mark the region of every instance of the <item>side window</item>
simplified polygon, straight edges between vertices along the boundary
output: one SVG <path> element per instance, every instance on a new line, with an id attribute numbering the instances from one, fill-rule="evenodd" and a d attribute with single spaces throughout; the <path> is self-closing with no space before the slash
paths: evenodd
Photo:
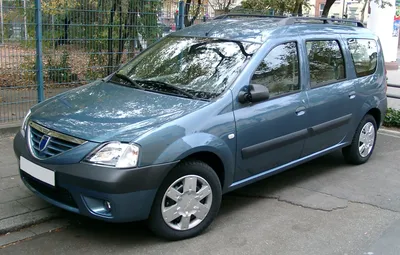
<path id="1" fill-rule="evenodd" d="M 298 56 L 297 43 L 293 42 L 289 42 L 275 47 L 271 50 L 257 69 L 252 78 L 251 83 L 254 84 L 265 85 L 269 90 L 270 94 L 270 98 L 294 92 L 300 90 L 299 75 L 299 61 Z"/>
<path id="2" fill-rule="evenodd" d="M 334 40 L 323 40 L 319 41 L 306 41 L 307 52 L 309 61 L 310 78 L 311 84 L 311 88 L 317 87 L 336 82 L 342 80 L 346 78 L 344 60 L 342 52 L 340 46 L 338 42 Z"/>
<path id="3" fill-rule="evenodd" d="M 353 60 L 357 76 L 357 77 L 361 77 L 370 75 L 375 73 L 377 65 L 377 45 L 376 41 L 372 40 L 364 39 L 349 39 L 348 42 L 349 49 Z"/>

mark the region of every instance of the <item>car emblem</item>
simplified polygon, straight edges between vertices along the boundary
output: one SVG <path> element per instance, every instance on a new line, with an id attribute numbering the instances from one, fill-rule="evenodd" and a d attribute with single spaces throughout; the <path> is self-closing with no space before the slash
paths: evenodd
<path id="1" fill-rule="evenodd" d="M 47 148 L 48 144 L 50 141 L 51 137 L 47 136 L 48 135 L 43 135 L 39 143 L 39 151 L 41 151 L 41 152 L 45 150 Z"/>

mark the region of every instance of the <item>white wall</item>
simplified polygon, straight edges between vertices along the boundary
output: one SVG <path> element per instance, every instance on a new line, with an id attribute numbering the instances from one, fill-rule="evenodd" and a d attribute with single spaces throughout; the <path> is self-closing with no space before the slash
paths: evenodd
<path id="1" fill-rule="evenodd" d="M 399 37 L 392 37 L 393 29 L 393 22 L 395 14 L 395 0 L 388 0 L 392 5 L 392 7 L 388 6 L 384 8 L 380 8 L 374 1 L 371 1 L 371 13 L 369 17 L 368 24 L 368 28 L 378 35 L 381 41 L 382 46 L 385 59 L 385 62 L 395 62 L 397 58 L 398 43 Z"/>

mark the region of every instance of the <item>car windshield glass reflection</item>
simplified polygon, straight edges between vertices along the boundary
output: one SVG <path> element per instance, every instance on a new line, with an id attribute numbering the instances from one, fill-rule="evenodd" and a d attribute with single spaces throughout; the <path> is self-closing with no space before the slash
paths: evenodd
<path id="1" fill-rule="evenodd" d="M 246 61 L 251 58 L 255 51 L 259 48 L 259 44 L 207 38 L 173 37 L 169 36 L 144 52 L 117 72 L 119 75 L 114 75 L 110 81 L 120 83 L 127 83 L 126 79 L 121 79 L 121 74 L 131 80 L 130 85 L 139 83 L 141 88 L 154 91 L 192 98 L 209 99 L 216 97 L 221 94 L 225 90 L 241 71 Z"/>

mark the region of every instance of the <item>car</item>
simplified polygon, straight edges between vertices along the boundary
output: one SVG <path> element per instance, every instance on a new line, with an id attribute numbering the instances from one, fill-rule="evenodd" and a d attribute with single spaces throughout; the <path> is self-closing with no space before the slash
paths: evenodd
<path id="1" fill-rule="evenodd" d="M 200 235 L 213 222 L 219 211 L 222 195 L 331 152 L 341 150 L 347 163 L 359 165 L 367 162 L 373 153 L 377 136 L 387 110 L 387 75 L 380 39 L 360 23 L 324 18 L 254 16 L 250 15 L 225 15 L 208 22 L 180 30 L 159 40 L 107 77 L 52 97 L 31 108 L 14 140 L 14 150 L 19 162 L 20 175 L 26 186 L 39 197 L 60 208 L 96 219 L 111 222 L 146 221 L 153 233 L 169 240 L 180 240 Z"/>

